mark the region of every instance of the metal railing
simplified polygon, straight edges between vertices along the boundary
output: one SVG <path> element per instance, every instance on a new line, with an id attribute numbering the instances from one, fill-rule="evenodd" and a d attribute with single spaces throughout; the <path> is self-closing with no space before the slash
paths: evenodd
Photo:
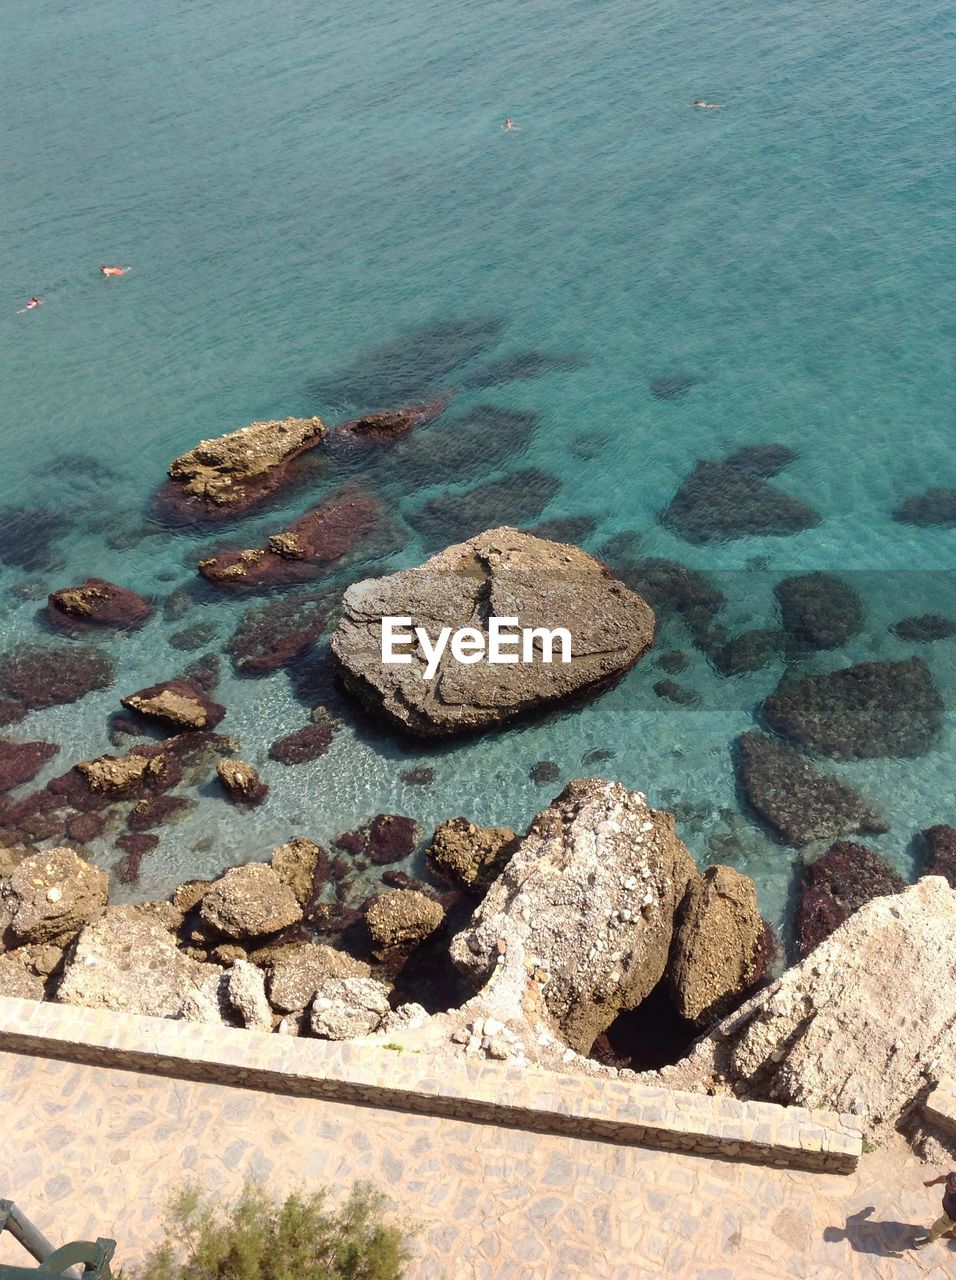
<path id="1" fill-rule="evenodd" d="M 77 1241 L 55 1248 L 17 1207 L 11 1200 L 0 1200 L 0 1231 L 8 1231 L 38 1263 L 39 1267 L 23 1267 L 0 1265 L 0 1280 L 35 1280 L 39 1277 L 58 1277 L 68 1280 L 112 1280 L 110 1264 L 115 1248 L 115 1241 L 101 1237 L 94 1241 Z"/>

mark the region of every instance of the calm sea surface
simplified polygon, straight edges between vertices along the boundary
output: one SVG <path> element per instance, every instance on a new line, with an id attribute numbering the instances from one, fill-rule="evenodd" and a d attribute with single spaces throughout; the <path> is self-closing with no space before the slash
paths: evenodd
<path id="1" fill-rule="evenodd" d="M 131 3 L 127 0 L 3 0 L 0 327 L 2 534 L 0 649 L 51 639 L 36 611 L 46 592 L 96 574 L 162 598 L 184 586 L 194 594 L 187 616 L 104 642 L 119 667 L 116 688 L 32 717 L 9 733 L 62 743 L 53 772 L 110 748 L 105 724 L 120 695 L 176 673 L 191 656 L 169 646 L 169 636 L 198 621 L 215 623 L 220 651 L 249 603 L 196 586 L 195 562 L 222 534 L 171 533 L 148 520 L 149 501 L 174 454 L 258 418 L 321 413 L 328 421 L 455 386 L 454 408 L 411 447 L 352 469 L 408 526 L 394 555 L 354 574 L 417 563 L 439 543 L 414 518 L 428 497 L 520 473 L 503 501 L 508 518 L 592 517 L 591 551 L 624 530 L 640 534 L 642 551 L 708 570 L 730 598 L 723 620 L 732 629 L 773 624 L 773 583 L 795 569 L 842 571 L 866 599 L 867 627 L 848 649 L 814 659 L 816 669 L 915 652 L 886 629 L 906 612 L 956 613 L 956 533 L 894 523 L 893 507 L 931 485 L 956 486 L 953 441 L 956 213 L 953 116 L 956 16 L 943 1 L 847 0 L 847 4 L 593 0 L 412 0 Z M 273 789 L 256 817 L 235 812 L 211 786 L 144 864 L 139 896 L 263 853 L 294 832 L 325 840 L 379 811 L 409 812 L 427 825 L 456 814 L 521 827 L 560 787 L 533 783 L 528 769 L 546 759 L 570 779 L 594 747 L 614 753 L 599 769 L 683 814 L 682 832 L 700 861 L 730 861 L 756 878 L 766 915 L 783 919 L 797 857 L 739 814 L 729 747 L 783 672 L 778 662 L 751 676 L 722 678 L 676 629 L 660 638 L 692 659 L 679 681 L 700 695 L 699 706 L 674 706 L 652 692 L 661 673 L 649 658 L 593 705 L 531 726 L 420 754 L 346 724 L 325 758 L 288 770 L 265 759 L 269 742 L 306 722 L 312 702 L 300 672 L 242 681 L 224 664 L 225 723 Z M 800 455 L 774 483 L 820 512 L 821 524 L 799 535 L 691 547 L 656 517 L 696 459 L 771 440 Z M 834 765 L 884 809 L 894 825 L 876 844 L 909 875 L 915 830 L 956 816 L 952 719 L 940 746 L 923 758 Z M 342 478 L 331 473 L 278 509 L 228 532 L 233 545 L 252 545 L 313 505 Z M 441 440 L 477 406 L 491 406 L 486 434 L 449 467 Z M 920 646 L 948 702 L 956 707 L 956 640 Z M 399 774 L 418 762 L 435 767 L 432 786 L 409 786 Z M 122 281 L 100 279 L 100 262 L 134 265 Z M 536 415 L 533 431 L 518 431 L 503 409 Z M 89 848 L 104 867 L 119 856 L 107 840 Z M 724 105 L 716 112 L 690 110 L 695 94 Z M 33 293 L 45 300 L 38 312 L 15 315 Z M 51 513 L 64 521 L 44 546 Z"/>

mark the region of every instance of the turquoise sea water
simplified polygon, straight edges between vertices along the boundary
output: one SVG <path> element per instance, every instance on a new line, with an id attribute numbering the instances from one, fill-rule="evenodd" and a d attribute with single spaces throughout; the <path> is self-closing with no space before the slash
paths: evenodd
<path id="1" fill-rule="evenodd" d="M 956 18 L 943 2 L 760 3 L 489 0 L 485 3 L 200 3 L 40 0 L 26 7 L 3 0 L 0 345 L 2 505 L 65 516 L 63 535 L 30 564 L 36 517 L 0 569 L 2 649 L 46 637 L 35 597 L 92 573 L 161 597 L 185 585 L 195 592 L 195 608 L 177 623 L 157 615 L 141 633 L 104 641 L 120 669 L 116 688 L 29 718 L 9 736 L 52 738 L 64 747 L 48 774 L 109 748 L 105 722 L 122 694 L 176 673 L 191 656 L 169 648 L 168 635 L 201 619 L 217 622 L 221 646 L 248 604 L 195 587 L 195 561 L 225 535 L 168 532 L 146 517 L 169 460 L 198 441 L 261 418 L 318 413 L 331 420 L 455 386 L 455 403 L 418 450 L 356 466 L 403 520 L 438 492 L 535 467 L 559 483 L 541 518 L 588 515 L 598 521 L 588 549 L 627 529 L 641 534 L 643 551 L 712 571 L 730 598 L 729 625 L 759 625 L 773 617 L 772 583 L 796 568 L 847 572 L 868 602 L 867 631 L 847 651 L 821 655 L 817 667 L 914 652 L 885 629 L 905 612 L 956 612 L 955 534 L 892 522 L 893 506 L 933 484 L 955 486 L 953 277 L 956 234 L 952 115 Z M 523 728 L 420 754 L 347 724 L 324 759 L 289 770 L 264 758 L 269 743 L 308 718 L 290 675 L 221 683 L 226 722 L 273 790 L 256 816 L 236 812 L 207 785 L 195 810 L 144 863 L 140 897 L 264 851 L 295 832 L 325 840 L 379 811 L 406 811 L 428 824 L 458 814 L 521 827 L 560 787 L 532 783 L 529 766 L 551 759 L 569 779 L 593 747 L 614 752 L 600 769 L 685 814 L 682 830 L 700 861 L 729 860 L 757 878 L 766 915 L 782 919 L 796 856 L 738 816 L 729 748 L 783 668 L 725 680 L 676 633 L 693 666 L 679 679 L 702 695 L 699 707 L 676 707 L 652 693 L 661 674 L 649 660 L 593 705 Z M 820 526 L 795 536 L 691 547 L 656 520 L 694 460 L 765 440 L 786 443 L 800 455 L 775 483 L 821 512 Z M 835 766 L 883 807 L 894 825 L 876 844 L 909 873 L 914 830 L 955 818 L 952 727 L 929 756 Z M 442 466 L 441 437 L 479 403 L 539 415 L 531 440 Z M 234 545 L 252 545 L 314 504 L 342 478 L 331 472 L 277 510 L 228 531 Z M 956 705 L 956 640 L 921 647 L 950 705 Z M 481 370 L 528 351 L 550 358 L 530 377 L 496 383 Z M 429 549 L 409 522 L 406 543 L 387 564 L 412 565 Z M 409 787 L 398 774 L 420 760 L 436 768 L 431 787 Z M 683 396 L 656 399 L 652 379 L 692 377 Z M 127 279 L 103 281 L 98 263 L 134 264 Z M 89 848 L 103 866 L 119 856 L 107 840 Z M 695 94 L 724 105 L 712 113 L 689 109 Z M 14 314 L 36 292 L 44 307 Z"/>

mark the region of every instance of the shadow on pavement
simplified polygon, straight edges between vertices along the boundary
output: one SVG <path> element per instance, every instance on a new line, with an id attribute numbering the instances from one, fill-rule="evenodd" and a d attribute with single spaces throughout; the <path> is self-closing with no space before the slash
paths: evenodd
<path id="1" fill-rule="evenodd" d="M 846 1240 L 854 1250 L 884 1257 L 901 1257 L 918 1241 L 926 1238 L 928 1231 L 928 1223 L 910 1224 L 893 1221 L 870 1221 L 875 1207 L 869 1206 L 847 1217 L 845 1227 L 827 1227 L 823 1233 L 824 1240 L 831 1243 Z M 938 1249 L 947 1251 L 956 1249 L 956 1239 L 945 1237 L 926 1247 L 928 1251 Z"/>

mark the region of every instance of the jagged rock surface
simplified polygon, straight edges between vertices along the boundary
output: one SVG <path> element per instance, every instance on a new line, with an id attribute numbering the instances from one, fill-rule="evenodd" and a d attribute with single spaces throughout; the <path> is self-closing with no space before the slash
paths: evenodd
<path id="1" fill-rule="evenodd" d="M 259 863 L 249 863 L 229 870 L 206 890 L 200 904 L 200 916 L 207 925 L 233 939 L 254 938 L 275 933 L 299 921 L 302 917 L 302 910 L 291 888 L 282 882 L 272 867 Z"/>
<path id="2" fill-rule="evenodd" d="M 343 1040 L 371 1034 L 379 1028 L 390 1011 L 387 987 L 371 978 L 332 978 L 324 981 L 318 989 L 311 1009 L 310 1024 L 313 1034 L 321 1038 L 332 1040 Z"/>
<path id="3" fill-rule="evenodd" d="M 352 957 L 346 953 L 321 944 L 307 943 L 302 945 L 285 947 L 275 953 L 269 966 L 268 995 L 273 1007 L 284 1014 L 304 1010 L 313 999 L 317 990 L 328 978 L 369 977 L 371 971 L 369 965 Z"/>
<path id="4" fill-rule="evenodd" d="M 494 828 L 484 827 L 460 817 L 446 821 L 437 827 L 425 854 L 428 865 L 436 877 L 456 886 L 462 886 L 477 895 L 483 894 L 503 870 L 518 845 L 518 840 L 514 831 L 509 828 Z"/>
<path id="5" fill-rule="evenodd" d="M 38 943 L 70 937 L 103 912 L 108 901 L 108 875 L 80 858 L 73 849 L 62 847 L 35 853 L 23 859 L 13 871 L 9 880 L 10 929 L 14 938 L 21 942 Z"/>
<path id="6" fill-rule="evenodd" d="M 414 889 L 393 889 L 378 895 L 368 906 L 365 913 L 366 923 L 372 943 L 373 954 L 381 959 L 394 951 L 412 949 L 442 925 L 445 913 L 439 902 Z"/>

